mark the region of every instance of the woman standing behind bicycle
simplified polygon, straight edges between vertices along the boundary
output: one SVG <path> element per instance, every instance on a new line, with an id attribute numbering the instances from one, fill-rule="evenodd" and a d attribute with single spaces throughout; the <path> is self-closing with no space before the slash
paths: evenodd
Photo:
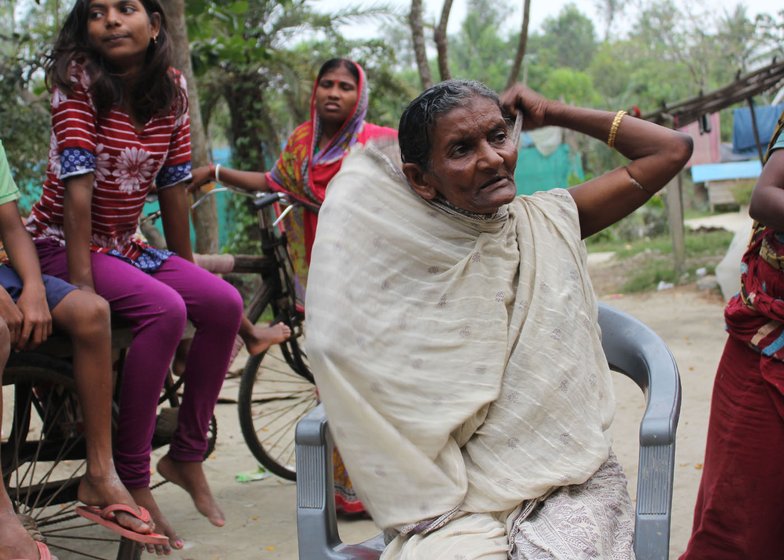
<path id="1" fill-rule="evenodd" d="M 187 92 L 181 75 L 171 68 L 171 45 L 162 8 L 158 0 L 77 0 L 58 36 L 47 69 L 52 92 L 52 139 L 47 176 L 40 199 L 33 208 L 27 226 L 35 240 L 43 272 L 68 280 L 82 290 L 98 293 L 109 302 L 112 312 L 130 322 L 134 336 L 124 365 L 115 446 L 116 469 L 137 503 L 151 511 L 157 529 L 168 537 L 171 548 L 182 548 L 183 542 L 159 510 L 149 488 L 151 443 L 155 424 L 157 403 L 171 359 L 189 318 L 196 330 L 185 371 L 186 384 L 176 428 L 168 453 L 157 465 L 159 474 L 187 490 L 199 511 L 218 527 L 224 524 L 224 515 L 213 497 L 202 468 L 209 425 L 242 316 L 242 301 L 238 292 L 227 283 L 192 263 L 185 184 L 190 178 L 190 146 Z M 157 188 L 168 251 L 152 249 L 135 236 L 136 228 L 148 191 Z M 150 552 L 169 553 L 170 546 L 147 547 Z"/>
<path id="2" fill-rule="evenodd" d="M 220 165 L 196 168 L 193 172 L 193 179 L 189 189 L 194 189 L 212 180 L 250 191 L 279 191 L 304 204 L 288 215 L 285 224 L 289 249 L 298 285 L 298 297 L 304 300 L 311 251 L 316 232 L 318 216 L 317 211 L 324 200 L 327 185 L 340 168 L 344 157 L 354 144 L 364 144 L 370 140 L 397 137 L 397 131 L 391 128 L 375 125 L 365 121 L 368 105 L 369 91 L 364 71 L 358 63 L 344 58 L 333 58 L 322 64 L 315 81 L 310 103 L 310 119 L 297 127 L 291 135 L 274 168 L 266 173 L 235 170 Z M 340 460 L 336 457 L 335 481 L 336 485 L 336 504 L 340 512 L 351 514 L 360 513 L 364 511 L 354 492 Z"/>

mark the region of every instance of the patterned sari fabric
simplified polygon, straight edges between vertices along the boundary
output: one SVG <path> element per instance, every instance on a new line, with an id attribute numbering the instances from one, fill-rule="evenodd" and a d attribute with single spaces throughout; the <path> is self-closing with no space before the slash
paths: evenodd
<path id="1" fill-rule="evenodd" d="M 508 526 L 525 509 L 529 519 L 548 518 L 536 530 L 521 521 L 515 535 L 555 534 L 569 541 L 569 520 L 591 512 L 580 533 L 599 551 L 625 550 L 627 555 L 535 555 L 531 558 L 631 558 L 631 528 L 618 531 L 606 524 L 631 514 L 624 478 L 619 469 L 602 471 L 610 455 L 609 429 L 614 409 L 613 389 L 597 325 L 597 303 L 586 270 L 586 256 L 574 200 L 564 189 L 518 198 L 492 216 L 469 215 L 442 202 L 429 203 L 414 194 L 392 160 L 371 146 L 351 153 L 329 187 L 314 248 L 308 299 L 308 353 L 333 434 L 360 498 L 381 528 L 400 532 L 384 552 L 384 559 L 479 558 L 501 560 L 512 554 Z M 577 488 L 590 480 L 604 488 L 608 479 L 621 499 L 606 500 L 592 490 L 575 499 L 585 508 L 558 507 L 560 522 L 541 506 L 561 496 L 557 489 L 569 488 L 566 498 L 581 495 Z M 523 543 L 537 536 L 513 537 L 523 559 L 529 550 Z"/>
<path id="2" fill-rule="evenodd" d="M 316 93 L 318 84 L 314 84 L 310 105 L 311 119 L 297 127 L 291 135 L 275 166 L 266 176 L 270 188 L 287 194 L 306 205 L 291 212 L 285 223 L 290 252 L 301 297 L 307 285 L 308 268 L 318 217 L 318 209 L 324 201 L 327 184 L 340 169 L 343 159 L 353 145 L 364 144 L 370 140 L 380 138 L 396 138 L 397 132 L 393 129 L 365 122 L 368 105 L 369 90 L 363 69 L 357 64 L 360 78 L 358 100 L 351 115 L 325 148 L 317 150 L 322 133 L 322 126 L 316 110 Z"/>
<path id="3" fill-rule="evenodd" d="M 784 302 L 784 235 L 755 222 L 750 242 L 741 264 L 741 290 L 729 302 L 724 312 L 729 336 L 715 377 L 710 410 L 704 465 L 696 504 L 691 538 L 681 560 L 734 560 L 740 558 L 748 560 L 764 560 L 781 557 L 784 546 L 784 534 L 781 529 L 784 516 L 784 479 L 781 475 L 781 465 L 784 460 Z M 782 115 L 765 159 L 776 149 L 784 149 L 784 115 Z"/>
<path id="4" fill-rule="evenodd" d="M 748 249 L 743 257 L 741 267 L 741 288 L 739 293 L 730 300 L 725 311 L 725 318 L 729 334 L 761 353 L 763 359 L 784 362 L 784 273 L 784 233 L 775 231 L 755 222 Z M 784 395 L 784 367 L 765 368 L 766 380 Z M 774 147 L 778 148 L 784 138 L 781 134 L 784 124 L 784 114 L 782 114 L 765 158 L 766 162 Z M 784 410 L 779 410 L 779 414 L 784 418 Z"/>

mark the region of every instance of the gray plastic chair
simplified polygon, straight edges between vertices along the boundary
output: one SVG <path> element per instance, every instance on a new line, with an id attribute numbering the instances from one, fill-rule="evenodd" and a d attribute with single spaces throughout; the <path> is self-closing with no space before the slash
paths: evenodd
<path id="1" fill-rule="evenodd" d="M 602 345 L 611 368 L 630 377 L 645 393 L 647 404 L 640 428 L 640 443 L 634 549 L 638 560 L 666 560 L 669 556 L 670 524 L 675 454 L 675 439 L 681 401 L 680 380 L 676 363 L 663 340 L 644 324 L 629 315 L 600 304 L 599 323 L 602 329 Z M 299 422 L 296 431 L 297 513 L 299 560 L 377 559 L 384 547 L 383 535 L 356 545 L 343 545 L 338 534 L 334 501 L 332 453 L 332 440 L 322 406 L 318 406 Z"/>

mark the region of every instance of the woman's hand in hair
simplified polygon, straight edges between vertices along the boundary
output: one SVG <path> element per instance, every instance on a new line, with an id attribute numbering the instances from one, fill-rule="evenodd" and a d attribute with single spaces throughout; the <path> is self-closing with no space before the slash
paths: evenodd
<path id="1" fill-rule="evenodd" d="M 502 93 L 500 98 L 504 112 L 508 115 L 515 116 L 518 112 L 522 111 L 523 115 L 523 129 L 530 130 L 546 125 L 547 108 L 553 102 L 522 84 L 516 84 Z"/>

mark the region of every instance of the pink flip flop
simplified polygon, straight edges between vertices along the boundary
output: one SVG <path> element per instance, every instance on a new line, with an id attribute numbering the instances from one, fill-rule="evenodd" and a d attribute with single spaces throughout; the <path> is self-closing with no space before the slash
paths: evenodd
<path id="1" fill-rule="evenodd" d="M 133 507 L 123 504 L 115 504 L 102 508 L 95 506 L 80 506 L 76 507 L 76 513 L 85 518 L 107 528 L 121 536 L 137 542 L 156 545 L 169 545 L 169 539 L 164 535 L 153 533 L 139 533 L 124 527 L 116 521 L 116 512 L 123 512 L 133 516 L 144 523 L 150 524 L 152 520 L 148 510 L 140 506 L 137 512 Z"/>
<path id="2" fill-rule="evenodd" d="M 51 553 L 48 548 L 47 545 L 39 541 L 35 541 L 39 556 L 39 560 L 58 560 Z M 23 558 L 19 560 L 24 560 Z"/>

